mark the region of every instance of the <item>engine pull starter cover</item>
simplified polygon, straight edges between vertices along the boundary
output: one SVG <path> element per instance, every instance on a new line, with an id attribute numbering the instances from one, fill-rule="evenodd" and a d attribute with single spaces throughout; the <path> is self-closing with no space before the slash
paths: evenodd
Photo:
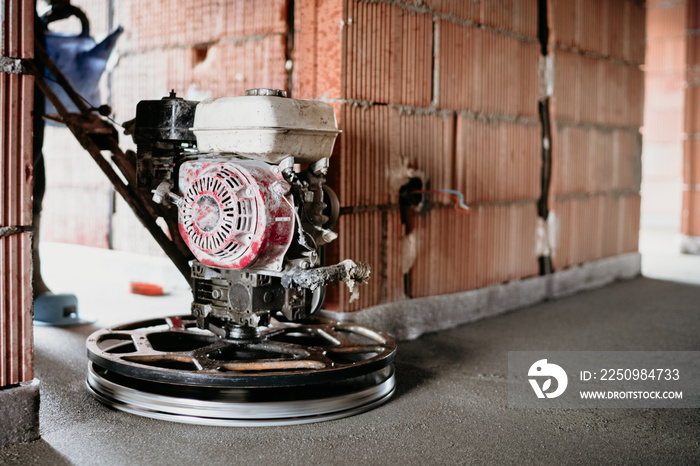
<path id="1" fill-rule="evenodd" d="M 280 170 L 263 162 L 237 159 L 204 159 L 183 162 L 180 171 L 180 188 L 183 195 L 179 210 L 179 230 L 186 243 L 198 260 L 204 264 L 217 267 L 236 269 L 252 267 L 277 271 L 281 269 L 284 256 L 292 240 L 295 226 L 293 197 L 288 194 L 290 186 L 275 170 Z"/>

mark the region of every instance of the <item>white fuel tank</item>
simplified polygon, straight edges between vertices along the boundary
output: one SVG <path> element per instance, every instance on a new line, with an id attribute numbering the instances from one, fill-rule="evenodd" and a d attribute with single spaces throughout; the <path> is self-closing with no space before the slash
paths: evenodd
<path id="1" fill-rule="evenodd" d="M 290 156 L 300 163 L 312 163 L 331 156 L 335 140 L 339 133 L 333 108 L 326 103 L 309 100 L 300 100 L 283 97 L 284 92 L 270 89 L 256 89 L 245 92 L 247 96 L 207 99 L 197 104 L 192 132 L 196 135 L 198 151 L 203 152 L 235 153 L 253 159 L 275 164 Z"/>

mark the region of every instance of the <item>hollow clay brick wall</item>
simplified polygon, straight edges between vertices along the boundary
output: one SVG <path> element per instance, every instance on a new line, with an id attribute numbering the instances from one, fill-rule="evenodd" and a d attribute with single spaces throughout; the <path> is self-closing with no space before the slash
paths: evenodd
<path id="1" fill-rule="evenodd" d="M 392 300 L 456 292 L 538 274 L 536 231 L 538 222 L 536 204 L 541 195 L 542 131 L 538 112 L 540 51 L 537 2 L 389 1 L 327 1 L 297 0 L 295 4 L 294 97 L 325 99 L 336 106 L 343 134 L 332 167 L 345 215 L 341 217 L 337 256 L 367 260 L 373 265 L 374 277 L 357 303 L 347 304 L 345 288 L 330 296 L 338 310 L 350 311 Z M 553 178 L 549 205 L 560 225 L 553 257 L 555 269 L 636 250 L 638 234 L 643 75 L 645 14 L 642 6 L 633 2 L 550 1 L 549 5 L 550 53 L 554 54 L 555 87 L 553 98 Z M 416 172 L 423 172 L 432 187 L 462 190 L 472 213 L 463 216 L 443 204 L 424 214 L 410 212 L 402 219 L 398 205 L 398 189 Z"/>

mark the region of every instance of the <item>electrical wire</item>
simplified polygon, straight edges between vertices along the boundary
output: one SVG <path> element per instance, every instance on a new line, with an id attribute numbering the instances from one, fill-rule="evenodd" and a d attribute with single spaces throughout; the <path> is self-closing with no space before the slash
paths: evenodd
<path id="1" fill-rule="evenodd" d="M 462 193 L 458 191 L 449 189 L 438 189 L 436 190 L 417 190 L 412 193 L 423 193 L 434 194 L 449 198 L 455 202 L 454 206 L 454 210 L 461 214 L 469 214 L 469 207 L 464 202 L 464 198 Z"/>

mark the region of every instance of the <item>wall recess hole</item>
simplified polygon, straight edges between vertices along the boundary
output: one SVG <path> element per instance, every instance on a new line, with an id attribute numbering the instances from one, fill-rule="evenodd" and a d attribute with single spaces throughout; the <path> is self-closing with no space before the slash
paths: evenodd
<path id="1" fill-rule="evenodd" d="M 193 66 L 196 66 L 206 60 L 209 50 L 209 45 L 197 45 L 192 48 L 193 56 Z"/>
<path id="2" fill-rule="evenodd" d="M 409 208 L 409 207 L 419 212 L 423 212 L 426 204 L 426 193 L 420 191 L 425 189 L 423 180 L 418 177 L 413 177 L 404 185 L 399 189 L 399 204 L 402 209 Z"/>

